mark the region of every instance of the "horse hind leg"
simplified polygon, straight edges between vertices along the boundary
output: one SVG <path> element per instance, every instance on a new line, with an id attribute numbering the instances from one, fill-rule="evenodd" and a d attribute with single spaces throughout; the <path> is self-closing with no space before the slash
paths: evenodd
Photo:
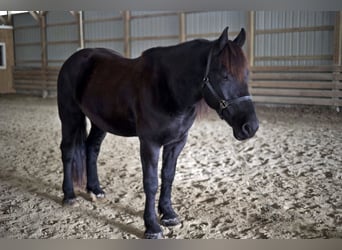
<path id="1" fill-rule="evenodd" d="M 97 170 L 97 160 L 100 150 L 101 144 L 106 134 L 105 132 L 92 123 L 92 126 L 88 137 L 86 141 L 87 163 L 87 187 L 86 185 L 87 190 L 90 194 L 93 201 L 96 201 L 97 198 L 105 198 L 105 193 L 100 187 L 100 185 Z"/>

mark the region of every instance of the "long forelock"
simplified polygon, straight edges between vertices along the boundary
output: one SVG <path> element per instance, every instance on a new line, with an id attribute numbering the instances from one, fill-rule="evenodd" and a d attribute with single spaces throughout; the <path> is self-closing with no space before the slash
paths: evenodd
<path id="1" fill-rule="evenodd" d="M 220 55 L 222 63 L 226 68 L 229 73 L 240 82 L 244 80 L 245 71 L 248 67 L 248 64 L 247 59 L 241 47 L 235 44 L 231 41 L 229 41 L 223 50 Z"/>

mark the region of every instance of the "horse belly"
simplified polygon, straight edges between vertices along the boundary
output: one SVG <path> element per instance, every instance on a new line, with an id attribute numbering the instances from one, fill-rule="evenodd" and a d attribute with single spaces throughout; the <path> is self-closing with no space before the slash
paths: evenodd
<path id="1" fill-rule="evenodd" d="M 86 108 L 82 108 L 82 109 L 84 113 L 90 120 L 93 123 L 97 126 L 104 131 L 117 135 L 122 136 L 128 137 L 137 135 L 136 130 L 135 122 L 127 116 L 113 115 L 109 117 L 103 116 L 90 111 Z"/>

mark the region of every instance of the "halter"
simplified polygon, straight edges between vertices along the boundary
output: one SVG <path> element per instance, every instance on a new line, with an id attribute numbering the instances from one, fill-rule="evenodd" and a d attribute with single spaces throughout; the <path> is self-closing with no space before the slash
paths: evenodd
<path id="1" fill-rule="evenodd" d="M 222 120 L 223 118 L 223 111 L 228 108 L 233 104 L 237 104 L 244 101 L 250 101 L 252 100 L 250 95 L 238 97 L 238 98 L 231 99 L 229 100 L 221 98 L 215 90 L 210 82 L 208 75 L 209 73 L 211 61 L 212 53 L 212 48 L 209 53 L 206 68 L 205 75 L 203 79 L 202 91 L 206 86 L 208 89 L 215 98 L 216 100 L 219 104 L 219 108 L 217 112 Z"/>

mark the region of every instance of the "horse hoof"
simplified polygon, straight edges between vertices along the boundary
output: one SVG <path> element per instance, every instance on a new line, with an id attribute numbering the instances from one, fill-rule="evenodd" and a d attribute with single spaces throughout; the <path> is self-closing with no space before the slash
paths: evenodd
<path id="1" fill-rule="evenodd" d="M 71 206 L 69 207 L 74 206 L 75 206 L 76 202 L 76 198 L 71 198 L 73 199 L 64 199 L 63 202 L 63 206 Z"/>
<path id="2" fill-rule="evenodd" d="M 158 232 L 160 233 L 145 233 L 144 236 L 145 239 L 163 239 L 164 237 L 162 232 Z"/>
<path id="3" fill-rule="evenodd" d="M 97 195 L 90 191 L 89 193 L 91 201 L 94 202 L 95 202 L 99 199 L 100 200 L 105 198 L 105 193 L 101 193 L 97 194 Z"/>
<path id="4" fill-rule="evenodd" d="M 179 218 L 178 217 L 174 217 L 176 218 L 164 219 L 162 218 L 160 222 L 162 225 L 167 227 L 174 226 L 178 225 L 180 222 Z"/>

